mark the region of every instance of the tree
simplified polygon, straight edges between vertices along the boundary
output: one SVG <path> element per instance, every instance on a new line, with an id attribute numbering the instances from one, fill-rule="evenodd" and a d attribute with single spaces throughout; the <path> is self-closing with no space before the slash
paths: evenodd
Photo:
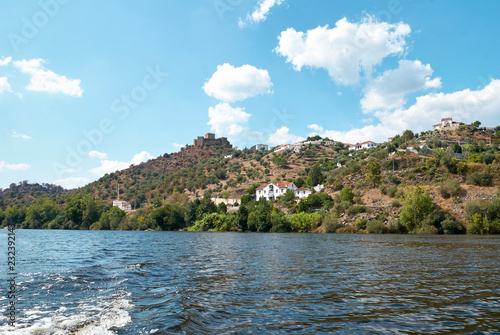
<path id="1" fill-rule="evenodd" d="M 354 198 L 354 194 L 352 191 L 351 187 L 347 186 L 346 186 L 342 188 L 339 195 L 341 202 L 347 201 L 346 202 L 352 203 Z"/>
<path id="2" fill-rule="evenodd" d="M 294 191 L 290 190 L 287 190 L 285 194 L 280 197 L 280 203 L 288 205 L 293 204 L 295 201 L 295 195 Z"/>
<path id="3" fill-rule="evenodd" d="M 29 207 L 26 213 L 26 217 L 24 222 L 22 228 L 32 229 L 36 229 L 47 228 L 48 224 L 59 214 L 60 210 L 55 202 L 45 197 L 40 199 L 34 204 Z"/>
<path id="4" fill-rule="evenodd" d="M 272 205 L 263 198 L 261 198 L 257 204 L 254 210 L 249 214 L 248 219 L 248 229 L 252 231 L 263 232 L 268 232 L 272 226 L 271 217 L 271 213 Z"/>
<path id="5" fill-rule="evenodd" d="M 480 121 L 476 121 L 472 123 L 472 126 L 476 128 L 479 128 L 481 124 L 481 122 Z"/>
<path id="6" fill-rule="evenodd" d="M 402 209 L 400 213 L 400 219 L 402 224 L 407 227 L 408 231 L 412 230 L 419 226 L 424 219 L 434 210 L 434 205 L 428 191 L 423 189 L 419 186 L 415 186 L 408 189 L 405 195 L 405 200 Z"/>
<path id="7" fill-rule="evenodd" d="M 284 158 L 280 156 L 277 156 L 272 159 L 273 164 L 274 164 L 279 167 L 283 167 L 287 165 L 288 165 L 288 163 L 285 158 Z"/>
<path id="8" fill-rule="evenodd" d="M 320 163 L 315 163 L 309 172 L 308 177 L 308 183 L 310 187 L 313 187 L 317 185 L 322 183 L 324 179 L 321 168 L 319 164 Z"/>
<path id="9" fill-rule="evenodd" d="M 369 162 L 365 167 L 367 175 L 367 179 L 373 183 L 374 187 L 381 182 L 381 170 L 380 165 L 378 161 L 372 160 L 374 161 Z"/>
<path id="10" fill-rule="evenodd" d="M 249 213 L 248 214 L 248 210 L 245 205 L 244 207 L 242 204 L 239 209 L 236 216 L 235 223 L 236 226 L 243 231 L 247 230 L 248 228 L 247 222 Z"/>
<path id="11" fill-rule="evenodd" d="M 218 212 L 221 214 L 226 214 L 227 212 L 227 206 L 224 202 L 220 202 L 222 203 L 219 203 L 218 208 Z"/>

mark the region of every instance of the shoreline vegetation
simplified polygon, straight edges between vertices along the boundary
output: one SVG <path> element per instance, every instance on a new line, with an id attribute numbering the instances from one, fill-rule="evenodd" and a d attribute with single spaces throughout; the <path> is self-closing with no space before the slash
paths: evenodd
<path id="1" fill-rule="evenodd" d="M 218 147 L 188 149 L 107 175 L 80 189 L 68 191 L 24 182 L 0 191 L 0 227 L 12 225 L 21 229 L 141 230 L 230 231 L 322 233 L 500 234 L 500 126 L 495 128 L 479 128 L 480 121 L 470 125 L 463 125 L 452 131 L 431 131 L 415 134 L 409 130 L 374 148 L 352 151 L 339 141 L 334 145 L 310 145 L 297 152 L 285 150 L 281 152 L 240 150 Z M 293 182 L 298 188 L 309 188 L 313 192 L 307 198 L 297 199 L 293 191 L 288 191 L 276 200 L 252 200 L 259 185 L 270 183 Z M 129 201 L 136 210 L 126 212 L 111 205 L 119 185 L 121 199 Z M 312 188 L 321 183 L 326 187 L 317 193 Z M 330 140 L 315 136 L 309 140 Z"/>

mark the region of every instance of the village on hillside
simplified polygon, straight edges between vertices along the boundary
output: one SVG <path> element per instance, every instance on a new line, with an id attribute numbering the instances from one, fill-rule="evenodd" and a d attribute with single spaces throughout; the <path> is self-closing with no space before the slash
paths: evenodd
<path id="1" fill-rule="evenodd" d="M 256 144 L 249 149 L 255 151 L 280 153 L 285 151 L 298 153 L 306 148 L 313 146 L 323 146 L 327 147 L 339 144 L 350 151 L 356 151 L 374 148 L 381 144 L 370 140 L 354 144 L 334 141 L 327 138 L 322 138 L 318 136 L 291 144 L 282 144 L 269 148 L 268 144 Z M 326 187 L 322 184 L 318 184 L 310 188 L 296 186 L 293 182 L 270 182 L 261 185 L 256 188 L 255 192 L 252 196 L 252 201 L 259 201 L 260 199 L 271 200 L 277 200 L 289 190 L 293 192 L 297 201 L 306 198 L 314 192 L 320 192 Z M 193 140 L 193 144 L 182 147 L 180 151 L 188 151 L 193 148 L 212 147 L 216 146 L 231 149 L 233 147 L 226 137 L 216 138 L 214 133 L 208 133 L 203 136 L 199 136 Z M 399 148 L 389 154 L 389 156 L 402 151 L 425 155 L 432 155 L 432 149 L 427 145 L 425 141 L 421 141 L 415 145 L 408 145 L 403 149 Z M 452 131 L 457 129 L 461 125 L 465 125 L 461 122 L 453 121 L 452 117 L 442 118 L 441 122 L 433 125 L 433 131 Z M 233 197 L 220 198 L 216 197 L 210 199 L 217 205 L 224 203 L 228 205 L 241 203 L 241 199 Z M 119 199 L 119 190 L 117 199 L 113 201 L 113 205 L 127 212 L 133 211 L 131 203 Z M 459 153 L 454 153 L 453 157 L 457 159 L 463 159 L 463 155 Z M 450 144 L 458 143 L 459 145 L 464 143 L 457 141 L 449 141 Z M 231 159 L 233 155 L 228 155 L 223 158 Z M 342 163 L 337 163 L 337 167 L 342 167 Z M 149 205 L 149 203 L 143 203 L 142 206 Z M 390 137 L 388 141 L 393 140 Z"/>

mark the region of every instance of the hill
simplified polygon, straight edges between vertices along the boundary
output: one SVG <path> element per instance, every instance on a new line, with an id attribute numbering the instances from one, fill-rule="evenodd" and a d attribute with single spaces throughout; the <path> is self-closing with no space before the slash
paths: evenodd
<path id="1" fill-rule="evenodd" d="M 170 155 L 166 154 L 142 164 L 109 174 L 78 190 L 52 192 L 52 188 L 46 186 L 47 194 L 30 193 L 30 198 L 23 203 L 8 202 L 3 204 L 4 213 L 0 220 L 5 226 L 7 206 L 24 205 L 16 220 L 30 226 L 26 218 L 34 201 L 38 207 L 42 206 L 41 196 L 48 195 L 53 204 L 44 203 L 61 217 L 33 226 L 49 228 L 138 229 L 179 229 L 189 227 L 193 229 L 238 229 L 291 231 L 388 231 L 445 232 L 441 222 L 445 222 L 455 228 L 448 231 L 463 232 L 468 225 L 475 224 L 476 231 L 485 232 L 483 228 L 500 217 L 500 211 L 488 212 L 488 208 L 496 208 L 497 190 L 494 186 L 499 184 L 500 140 L 500 126 L 493 130 L 471 126 L 462 126 L 452 131 L 431 131 L 418 134 L 408 131 L 374 148 L 351 151 L 340 142 L 333 145 L 313 144 L 296 151 L 267 152 L 215 147 L 190 147 Z M 321 182 L 326 186 L 321 192 L 297 203 L 292 196 L 272 202 L 271 207 L 249 201 L 259 184 L 286 182 L 294 182 L 297 187 L 312 187 Z M 430 199 L 432 210 L 423 216 L 421 222 L 408 223 L 405 214 L 413 192 L 422 199 Z M 115 197 L 119 185 L 121 199 L 131 202 L 133 208 L 147 207 L 128 214 L 112 212 L 111 204 Z M 23 198 L 27 193 L 21 193 L 22 188 L 2 192 L 4 199 Z M 308 212 L 308 229 L 299 229 L 291 223 Z M 227 211 L 227 206 L 236 203 L 245 205 L 233 208 L 238 214 L 213 217 Z M 226 199 L 220 209 L 210 202 L 210 198 Z M 268 217 L 260 221 L 251 216 L 261 210 Z M 68 212 L 68 206 L 77 206 L 79 214 L 73 217 Z M 93 212 L 84 217 L 89 205 Z M 206 217 L 210 217 L 213 222 L 205 223 Z M 247 226 L 249 218 L 254 226 Z M 350 191 L 352 196 L 344 195 Z M 111 214 L 119 217 L 109 218 Z"/>

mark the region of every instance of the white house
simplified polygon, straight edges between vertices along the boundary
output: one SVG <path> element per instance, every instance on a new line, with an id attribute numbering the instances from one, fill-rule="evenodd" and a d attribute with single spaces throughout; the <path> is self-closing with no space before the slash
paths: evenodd
<path id="1" fill-rule="evenodd" d="M 320 192 L 323 188 L 324 190 L 324 186 L 325 185 L 319 184 L 314 187 L 313 188 L 316 192 Z"/>
<path id="2" fill-rule="evenodd" d="M 322 144 L 326 146 L 331 146 L 336 144 L 336 142 L 334 141 L 323 141 L 323 142 Z"/>
<path id="3" fill-rule="evenodd" d="M 359 150 L 372 148 L 377 146 L 379 144 L 371 141 L 367 141 L 365 142 L 364 142 L 353 145 L 345 144 L 348 145 L 349 145 L 349 150 Z"/>
<path id="4" fill-rule="evenodd" d="M 440 123 L 433 125 L 433 130 L 439 130 L 448 128 L 449 129 L 451 127 L 456 127 L 460 125 L 462 123 L 453 121 L 451 117 L 448 118 L 442 118 L 441 123 Z"/>
<path id="5" fill-rule="evenodd" d="M 114 200 L 113 202 L 113 206 L 115 206 L 119 208 L 124 211 L 132 211 L 131 204 L 125 201 L 118 200 Z"/>
<path id="6" fill-rule="evenodd" d="M 250 148 L 251 150 L 262 151 L 268 151 L 268 145 L 264 144 L 257 144 L 255 145 Z"/>
<path id="7" fill-rule="evenodd" d="M 290 151 L 294 150 L 295 146 L 291 144 L 283 144 L 285 145 L 281 145 L 275 148 L 274 147 L 274 152 L 279 152 L 285 150 L 290 150 Z"/>
<path id="8" fill-rule="evenodd" d="M 311 193 L 310 189 L 306 188 L 299 188 L 294 191 L 296 197 L 299 198 L 307 198 Z"/>
<path id="9" fill-rule="evenodd" d="M 284 183 L 280 183 L 276 184 L 274 183 L 264 184 L 258 187 L 256 191 L 256 200 L 259 201 L 263 196 L 267 200 L 274 200 L 285 194 L 288 189 L 294 191 L 297 189 L 296 185 L 292 182 L 288 182 Z"/>

